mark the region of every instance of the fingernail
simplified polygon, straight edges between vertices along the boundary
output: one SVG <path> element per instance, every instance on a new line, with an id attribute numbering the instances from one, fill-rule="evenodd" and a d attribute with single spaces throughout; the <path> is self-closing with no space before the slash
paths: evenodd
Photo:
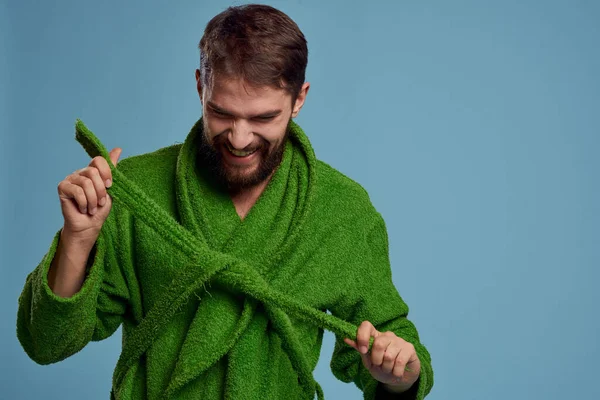
<path id="1" fill-rule="evenodd" d="M 105 186 L 107 187 L 111 187 L 112 183 L 111 184 L 111 180 L 107 179 L 105 182 Z"/>
<path id="2" fill-rule="evenodd" d="M 104 197 L 102 197 L 99 201 L 99 205 L 102 206 L 104 206 L 106 202 L 106 198 Z"/>
<path id="3" fill-rule="evenodd" d="M 368 350 L 366 346 L 362 346 L 360 347 L 360 351 L 362 354 L 366 354 Z"/>
<path id="4" fill-rule="evenodd" d="M 82 210 L 81 208 L 81 212 L 84 214 L 88 213 L 87 212 L 87 208 L 83 208 Z"/>
<path id="5" fill-rule="evenodd" d="M 96 213 L 97 209 L 95 206 L 94 209 L 93 207 L 90 211 L 90 214 L 93 215 Z"/>

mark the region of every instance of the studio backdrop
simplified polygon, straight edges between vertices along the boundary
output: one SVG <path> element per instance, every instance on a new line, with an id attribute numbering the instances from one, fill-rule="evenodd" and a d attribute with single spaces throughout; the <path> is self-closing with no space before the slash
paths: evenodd
<path id="1" fill-rule="evenodd" d="M 312 87 L 297 121 L 311 140 L 317 156 L 363 186 L 387 224 L 393 279 L 432 358 L 436 384 L 428 399 L 600 399 L 597 381 L 600 327 L 596 305 L 600 304 L 600 192 L 598 183 L 600 132 L 600 3 L 593 1 L 472 1 L 333 1 L 299 0 L 267 2 L 288 14 L 305 33 L 310 53 L 306 78 Z M 62 221 L 56 185 L 69 174 L 87 165 L 89 158 L 74 138 L 74 121 L 80 117 L 108 148 L 122 147 L 124 158 L 182 142 L 201 112 L 193 74 L 199 63 L 198 43 L 208 20 L 234 3 L 223 1 L 2 1 L 0 5 L 0 137 L 1 181 L 0 399 L 108 399 L 113 371 L 121 349 L 121 329 L 105 341 L 93 343 L 61 363 L 41 367 L 28 358 L 16 338 L 17 301 L 26 278 L 43 257 Z M 326 332 L 315 376 L 329 399 L 360 399 L 359 389 L 336 380 L 329 369 L 334 337 Z"/>

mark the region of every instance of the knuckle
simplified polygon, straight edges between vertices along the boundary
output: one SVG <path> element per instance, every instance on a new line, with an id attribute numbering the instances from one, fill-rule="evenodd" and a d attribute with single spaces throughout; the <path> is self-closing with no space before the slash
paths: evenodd
<path id="1" fill-rule="evenodd" d="M 92 166 L 97 166 L 101 165 L 101 163 L 104 159 L 101 155 L 94 157 L 91 161 L 89 165 Z"/>
<path id="2" fill-rule="evenodd" d="M 385 345 L 382 341 L 376 341 L 373 343 L 373 347 L 378 350 L 384 350 L 386 346 Z"/>
<path id="3" fill-rule="evenodd" d="M 82 180 L 82 184 L 85 188 L 89 189 L 93 187 L 93 183 L 89 178 L 85 178 L 87 179 Z"/>
<path id="4" fill-rule="evenodd" d="M 87 167 L 81 170 L 80 169 L 80 173 L 81 177 L 87 178 L 88 177 L 91 175 L 92 167 Z"/>
<path id="5" fill-rule="evenodd" d="M 96 177 L 100 175 L 99 171 L 96 167 L 92 167 L 88 169 L 90 170 L 89 171 L 88 176 L 92 177 L 90 178 Z"/>
<path id="6" fill-rule="evenodd" d="M 387 361 L 393 361 L 395 357 L 391 354 L 386 352 L 384 355 L 384 359 Z"/>

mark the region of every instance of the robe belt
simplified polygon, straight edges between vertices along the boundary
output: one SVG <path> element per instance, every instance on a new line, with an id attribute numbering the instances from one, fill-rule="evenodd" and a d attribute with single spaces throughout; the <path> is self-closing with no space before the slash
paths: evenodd
<path id="1" fill-rule="evenodd" d="M 348 322 L 302 303 L 287 295 L 270 287 L 256 269 L 239 258 L 212 250 L 183 227 L 113 165 L 106 148 L 99 140 L 81 121 L 76 121 L 76 139 L 84 148 L 90 157 L 102 156 L 108 163 L 112 173 L 113 183 L 107 190 L 110 195 L 124 206 L 136 217 L 185 254 L 190 261 L 173 280 L 166 292 L 154 305 L 134 330 L 129 334 L 115 369 L 115 386 L 119 387 L 130 367 L 146 352 L 175 313 L 184 306 L 191 297 L 211 279 L 229 287 L 234 287 L 250 297 L 263 303 L 269 314 L 280 317 L 272 320 L 283 320 L 289 315 L 332 332 L 341 337 L 356 338 L 358 327 Z M 278 326 L 278 330 L 283 333 L 284 346 L 291 357 L 292 365 L 296 371 L 303 387 L 315 387 L 319 399 L 323 398 L 322 390 L 309 371 L 307 365 L 295 365 L 294 360 L 301 362 L 305 359 L 299 354 L 294 338 L 294 333 L 290 326 Z M 167 393 L 171 392 L 176 388 L 168 388 Z"/>

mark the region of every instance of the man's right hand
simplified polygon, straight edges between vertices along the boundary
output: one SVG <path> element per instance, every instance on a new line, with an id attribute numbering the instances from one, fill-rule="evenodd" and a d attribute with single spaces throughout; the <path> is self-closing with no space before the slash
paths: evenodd
<path id="1" fill-rule="evenodd" d="M 101 156 L 94 157 L 86 168 L 75 171 L 58 184 L 58 191 L 64 222 L 62 235 L 70 240 L 93 245 L 99 235 L 103 224 L 110 212 L 112 205 L 112 200 L 105 189 L 112 185 L 112 174 L 107 161 Z M 122 151 L 122 148 L 113 148 L 109 154 L 112 163 L 116 166 Z"/>

